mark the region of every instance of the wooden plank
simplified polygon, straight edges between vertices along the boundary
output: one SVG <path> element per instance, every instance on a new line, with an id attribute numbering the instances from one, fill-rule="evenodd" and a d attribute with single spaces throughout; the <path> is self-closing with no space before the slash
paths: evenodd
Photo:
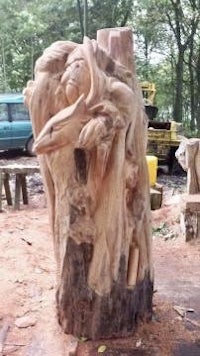
<path id="1" fill-rule="evenodd" d="M 15 174 L 19 173 L 23 174 L 27 174 L 38 173 L 40 172 L 40 170 L 38 166 L 32 166 L 20 165 L 16 165 L 12 164 L 14 165 L 9 165 L 3 166 L 5 165 L 0 166 L 0 172 L 12 174 L 12 173 Z"/>

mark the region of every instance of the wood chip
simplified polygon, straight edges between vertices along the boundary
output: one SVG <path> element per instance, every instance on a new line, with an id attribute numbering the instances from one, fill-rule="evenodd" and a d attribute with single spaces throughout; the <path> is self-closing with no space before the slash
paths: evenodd
<path id="1" fill-rule="evenodd" d="M 36 318 L 31 316 L 22 316 L 24 317 L 17 318 L 15 321 L 15 325 L 19 328 L 26 328 L 32 326 L 34 326 L 36 323 Z"/>
<path id="2" fill-rule="evenodd" d="M 178 306 L 174 306 L 173 308 L 183 319 L 185 317 L 186 313 L 186 309 L 183 307 Z"/>
<path id="3" fill-rule="evenodd" d="M 98 348 L 98 353 L 104 353 L 105 352 L 107 348 L 106 345 L 100 345 Z"/>
<path id="4" fill-rule="evenodd" d="M 196 321 L 189 318 L 186 318 L 185 320 L 195 326 L 199 328 L 200 328 L 200 323 L 199 323 Z"/>

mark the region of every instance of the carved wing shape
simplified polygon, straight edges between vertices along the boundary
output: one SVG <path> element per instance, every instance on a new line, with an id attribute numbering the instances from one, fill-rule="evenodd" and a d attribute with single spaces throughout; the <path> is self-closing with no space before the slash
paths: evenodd
<path id="1" fill-rule="evenodd" d="M 72 142 L 78 138 L 78 134 L 80 131 L 86 118 L 86 107 L 84 97 L 82 94 L 77 101 L 72 105 L 62 110 L 51 118 L 46 124 L 38 136 L 35 141 L 34 147 L 34 151 L 39 154 L 51 152 Z"/>

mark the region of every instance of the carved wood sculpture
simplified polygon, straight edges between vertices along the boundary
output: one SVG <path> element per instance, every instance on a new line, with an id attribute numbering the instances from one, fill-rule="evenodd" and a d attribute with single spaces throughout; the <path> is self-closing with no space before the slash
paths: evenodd
<path id="1" fill-rule="evenodd" d="M 182 227 L 185 235 L 186 241 L 188 241 L 196 239 L 200 239 L 200 139 L 194 138 L 190 139 L 184 139 L 181 143 L 176 153 L 176 157 L 183 169 L 187 171 L 187 195 L 185 198 L 185 202 L 181 222 Z"/>
<path id="2" fill-rule="evenodd" d="M 59 322 L 66 333 L 96 339 L 127 335 L 133 331 L 139 319 L 145 319 L 151 317 L 153 286 L 151 251 L 151 237 L 148 172 L 146 162 L 147 124 L 140 91 L 137 85 L 132 53 L 133 47 L 131 30 L 124 28 L 98 30 L 97 41 L 85 38 L 83 44 L 78 44 L 67 41 L 53 43 L 37 61 L 35 68 L 35 80 L 28 83 L 24 93 L 26 102 L 29 108 L 33 124 L 35 139 L 35 149 L 39 158 L 47 195 L 58 269 L 57 305 Z"/>

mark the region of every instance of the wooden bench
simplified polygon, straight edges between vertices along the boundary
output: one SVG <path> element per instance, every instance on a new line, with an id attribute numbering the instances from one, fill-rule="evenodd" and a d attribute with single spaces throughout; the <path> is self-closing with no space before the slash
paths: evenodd
<path id="1" fill-rule="evenodd" d="M 10 165 L 0 166 L 0 211 L 2 211 L 2 193 L 3 187 L 4 187 L 6 199 L 8 205 L 13 205 L 13 201 L 10 186 L 10 182 L 11 176 L 13 176 L 14 174 L 15 180 L 14 205 L 14 209 L 19 209 L 20 207 L 20 202 L 21 192 L 22 194 L 23 204 L 28 204 L 28 196 L 26 180 L 26 176 L 35 173 L 39 173 L 40 171 L 39 167 L 37 166 L 32 166 L 20 165 L 12 164 Z"/>

